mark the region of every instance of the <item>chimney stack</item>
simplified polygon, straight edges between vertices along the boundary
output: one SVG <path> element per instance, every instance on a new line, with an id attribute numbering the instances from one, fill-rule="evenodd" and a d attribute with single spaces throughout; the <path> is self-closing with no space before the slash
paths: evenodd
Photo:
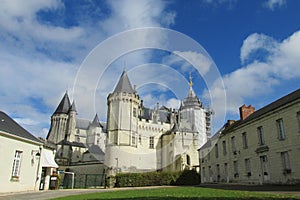
<path id="1" fill-rule="evenodd" d="M 251 104 L 247 107 L 245 104 L 239 108 L 240 114 L 240 119 L 243 120 L 245 119 L 253 113 L 255 112 L 255 109 Z"/>

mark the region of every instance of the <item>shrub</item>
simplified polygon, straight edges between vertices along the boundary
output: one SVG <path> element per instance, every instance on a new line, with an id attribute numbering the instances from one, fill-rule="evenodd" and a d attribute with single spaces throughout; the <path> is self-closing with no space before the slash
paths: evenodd
<path id="1" fill-rule="evenodd" d="M 196 185 L 200 183 L 200 178 L 198 173 L 194 170 L 184 170 L 186 171 L 178 172 L 157 172 L 135 173 L 120 173 L 115 176 L 115 187 L 133 187 L 150 186 L 171 185 Z"/>

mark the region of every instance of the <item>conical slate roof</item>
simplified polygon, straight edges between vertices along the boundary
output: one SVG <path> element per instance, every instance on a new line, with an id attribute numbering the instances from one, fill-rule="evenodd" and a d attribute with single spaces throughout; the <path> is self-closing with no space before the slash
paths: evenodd
<path id="1" fill-rule="evenodd" d="M 70 111 L 74 111 L 77 112 L 75 104 L 75 102 L 74 100 L 70 108 Z"/>
<path id="2" fill-rule="evenodd" d="M 103 128 L 104 127 L 100 124 L 99 119 L 97 114 L 96 114 L 91 124 L 89 125 L 95 127 L 99 127 Z"/>
<path id="3" fill-rule="evenodd" d="M 200 101 L 196 95 L 195 94 L 191 86 L 188 94 L 188 95 L 186 99 L 184 99 L 183 104 L 182 108 L 181 106 L 182 109 L 186 108 L 195 107 L 202 107 L 202 105 Z"/>
<path id="4" fill-rule="evenodd" d="M 119 93 L 124 92 L 129 93 L 133 93 L 135 92 L 134 89 L 133 89 L 128 77 L 126 71 L 124 70 L 115 89 L 113 93 Z"/>
<path id="5" fill-rule="evenodd" d="M 194 91 L 192 87 L 193 85 L 192 78 L 190 74 L 190 81 L 189 85 L 190 87 L 187 98 L 185 98 L 180 107 L 180 109 L 189 108 L 194 107 L 192 108 L 198 107 L 202 107 L 202 105 L 198 97 L 196 96 Z"/>
<path id="6" fill-rule="evenodd" d="M 55 114 L 68 114 L 70 107 L 71 103 L 70 105 L 70 101 L 67 93 L 67 91 L 64 96 L 58 106 L 54 113 Z"/>

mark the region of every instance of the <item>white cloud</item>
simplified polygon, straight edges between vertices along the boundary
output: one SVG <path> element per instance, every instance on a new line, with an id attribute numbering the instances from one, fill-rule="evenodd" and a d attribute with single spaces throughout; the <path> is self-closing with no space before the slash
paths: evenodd
<path id="1" fill-rule="evenodd" d="M 270 41 L 275 41 L 274 39 L 268 36 L 256 34 L 253 34 L 246 38 L 241 49 L 242 61 L 248 58 L 252 51 L 254 51 L 258 48 L 262 48 L 269 52 L 265 61 L 260 61 L 254 60 L 246 65 L 233 72 L 223 76 L 227 98 L 227 114 L 236 114 L 240 106 L 245 103 L 246 99 L 256 100 L 256 104 L 260 104 L 259 99 L 266 96 L 276 90 L 277 86 L 284 82 L 286 84 L 290 81 L 295 80 L 300 78 L 300 31 L 299 30 L 281 42 L 277 42 L 274 44 L 270 45 Z M 222 87 L 221 80 L 217 80 L 210 91 L 205 91 L 204 94 L 205 98 L 209 98 L 209 95 L 219 96 L 218 101 L 223 101 L 220 95 L 220 91 Z M 300 87 L 296 85 L 292 88 L 297 89 Z M 216 104 L 215 110 L 219 109 Z M 270 48 L 271 45 L 274 48 Z"/>
<path id="2" fill-rule="evenodd" d="M 43 40 L 58 41 L 62 42 L 71 41 L 79 37 L 83 34 L 82 28 L 78 27 L 65 28 L 61 27 L 53 26 L 46 24 L 42 24 L 37 21 L 36 15 L 38 11 L 43 10 L 54 10 L 58 9 L 63 8 L 63 4 L 57 0 L 49 0 L 43 1 L 29 0 L 25 3 L 20 0 L 15 1 L 5 0 L 1 2 L 0 13 L 0 27 L 1 27 L 8 32 L 21 39 L 31 38 L 37 40 Z"/>
<path id="3" fill-rule="evenodd" d="M 173 54 L 164 57 L 162 62 L 165 64 L 170 66 L 175 65 L 181 65 L 181 71 L 184 72 L 190 72 L 194 70 L 194 69 L 198 69 L 199 70 L 201 75 L 203 76 L 209 71 L 212 64 L 212 63 L 211 59 L 200 53 L 195 52 L 191 51 L 183 51 L 185 52 L 178 51 L 174 51 Z"/>
<path id="4" fill-rule="evenodd" d="M 101 25 L 106 32 L 110 34 L 114 34 L 125 30 L 142 27 L 155 27 L 168 26 L 174 23 L 174 19 L 176 15 L 174 12 L 165 12 L 166 3 L 163 1 L 158 1 L 146 0 L 142 1 L 138 0 L 125 0 L 123 1 L 108 1 L 112 9 L 112 13 L 110 18 L 102 22 L 101 21 Z"/>
<path id="5" fill-rule="evenodd" d="M 112 35 L 128 29 L 148 26 L 165 27 L 175 23 L 174 22 L 177 13 L 164 11 L 168 3 L 161 1 L 130 1 L 107 1 L 109 12 L 101 14 L 106 16 L 98 19 L 93 19 L 93 23 L 86 22 L 86 16 L 82 16 L 79 11 L 73 19 L 79 20 L 71 26 L 66 26 L 62 23 L 49 23 L 50 21 L 42 21 L 37 14 L 41 11 L 51 12 L 55 14 L 60 11 L 64 12 L 66 8 L 63 2 L 58 0 L 47 0 L 41 1 L 29 0 L 25 3 L 20 0 L 13 1 L 7 0 L 1 1 L 0 14 L 0 61 L 1 109 L 14 117 L 26 128 L 34 134 L 45 137 L 45 129 L 47 129 L 50 123 L 50 116 L 54 111 L 62 97 L 64 92 L 68 90 L 72 101 L 72 89 L 76 74 L 82 60 L 89 52 L 93 48 L 100 42 Z M 94 116 L 96 111 L 101 112 L 100 119 L 106 117 L 105 109 L 101 106 L 98 110 L 92 109 L 85 109 L 85 106 L 94 107 L 90 104 L 84 105 L 84 98 L 79 99 L 75 99 L 75 103 L 83 100 L 83 107 L 78 108 L 78 113 L 83 117 L 90 118 Z M 133 66 L 137 63 L 147 62 L 149 55 L 144 53 L 139 53 L 135 55 L 127 57 L 126 63 Z M 145 40 L 145 41 L 150 39 L 154 42 L 159 42 L 163 39 L 158 37 L 150 38 L 145 38 L 137 36 L 130 41 L 126 41 L 122 44 L 116 44 L 115 48 L 121 48 L 131 43 L 134 39 Z M 119 65 L 117 69 L 112 67 L 111 73 L 117 78 L 112 81 L 117 81 L 123 66 Z M 110 92 L 111 87 L 107 86 L 105 91 L 106 95 Z M 94 60 L 98 67 L 102 65 Z M 82 12 L 88 15 L 90 13 L 87 9 L 87 12 Z M 106 102 L 101 102 L 101 105 L 106 105 Z M 110 75 L 107 80 L 113 78 Z"/>
<path id="6" fill-rule="evenodd" d="M 263 5 L 267 8 L 273 11 L 276 9 L 286 5 L 287 1 L 285 0 L 267 0 Z"/>
<path id="7" fill-rule="evenodd" d="M 251 55 L 252 55 L 257 51 L 261 49 L 262 49 L 272 54 L 276 53 L 277 48 L 278 44 L 277 43 L 273 38 L 263 34 L 254 33 L 247 37 L 243 42 L 243 44 L 241 49 L 240 58 L 243 65 L 247 60 L 253 61 L 251 59 Z"/>
<path id="8" fill-rule="evenodd" d="M 200 74 L 203 76 L 208 72 L 212 63 L 212 61 L 208 58 L 202 54 L 195 52 L 189 51 L 183 52 L 175 51 L 174 53 L 178 55 L 183 59 L 184 59 L 190 63 L 184 63 L 186 64 L 182 65 L 182 70 L 186 72 L 188 72 L 188 66 L 192 64 L 194 67 L 200 70 Z"/>

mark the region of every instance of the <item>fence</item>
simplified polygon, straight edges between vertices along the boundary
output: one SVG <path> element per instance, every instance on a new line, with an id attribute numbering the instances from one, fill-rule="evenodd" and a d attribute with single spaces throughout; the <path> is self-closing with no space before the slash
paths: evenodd
<path id="1" fill-rule="evenodd" d="M 74 181 L 74 188 L 96 188 L 105 187 L 106 175 L 107 174 L 75 174 Z M 64 174 L 64 177 L 62 178 L 62 182 L 61 184 L 62 188 L 66 189 L 70 189 L 72 186 L 72 178 L 70 174 Z"/>

